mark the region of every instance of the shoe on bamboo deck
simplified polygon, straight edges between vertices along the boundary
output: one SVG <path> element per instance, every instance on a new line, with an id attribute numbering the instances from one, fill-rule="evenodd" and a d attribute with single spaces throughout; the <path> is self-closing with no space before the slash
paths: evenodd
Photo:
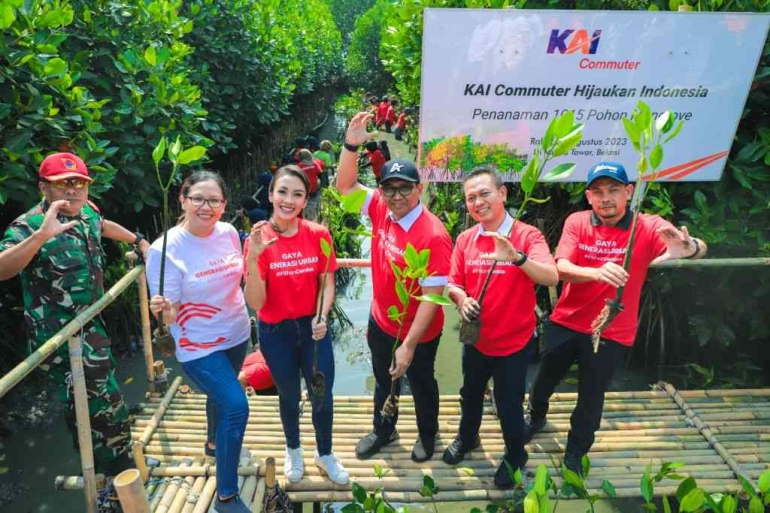
<path id="1" fill-rule="evenodd" d="M 294 449 L 286 448 L 284 466 L 284 474 L 290 483 L 296 483 L 300 481 L 304 474 L 304 470 L 303 451 L 301 447 Z"/>
<path id="2" fill-rule="evenodd" d="M 350 483 L 349 473 L 338 458 L 332 453 L 322 456 L 320 456 L 317 451 L 315 454 L 315 463 L 321 474 L 327 476 L 333 483 L 340 485 L 346 485 Z"/>
<path id="3" fill-rule="evenodd" d="M 212 510 L 216 513 L 251 513 L 251 510 L 244 504 L 239 495 L 236 495 L 227 501 L 221 501 L 217 496 Z"/>

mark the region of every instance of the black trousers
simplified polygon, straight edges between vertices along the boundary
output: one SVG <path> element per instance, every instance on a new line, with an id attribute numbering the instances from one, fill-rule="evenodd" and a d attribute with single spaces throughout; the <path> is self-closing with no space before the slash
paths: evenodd
<path id="1" fill-rule="evenodd" d="M 526 454 L 523 441 L 525 427 L 523 415 L 523 405 L 526 382 L 527 367 L 531 354 L 529 346 L 508 356 L 487 356 L 478 351 L 475 347 L 465 345 L 463 349 L 462 360 L 463 385 L 460 391 L 461 401 L 461 416 L 459 435 L 466 447 L 471 445 L 478 434 L 482 419 L 484 391 L 491 376 L 494 380 L 494 397 L 506 447 L 506 458 L 513 462 L 522 461 Z"/>
<path id="2" fill-rule="evenodd" d="M 415 350 L 412 362 L 408 368 L 406 374 L 414 400 L 419 435 L 422 440 L 434 439 L 438 431 L 439 397 L 438 385 L 434 375 L 436 355 L 441 335 L 428 342 L 419 344 Z M 373 369 L 375 378 L 374 405 L 374 418 L 373 422 L 374 432 L 379 436 L 388 436 L 396 429 L 397 414 L 391 419 L 383 419 L 381 412 L 382 408 L 390 392 L 392 380 L 390 373 L 391 349 L 395 338 L 384 332 L 370 316 L 366 338 L 371 352 Z M 396 387 L 396 394 L 401 395 L 400 379 Z"/>
<path id="3" fill-rule="evenodd" d="M 600 344 L 598 352 L 594 353 L 590 335 L 577 332 L 554 323 L 548 322 L 544 328 L 545 348 L 537 374 L 530 391 L 529 410 L 532 418 L 542 418 L 548 413 L 549 399 L 574 362 L 578 362 L 578 401 L 570 419 L 571 427 L 568 438 L 568 447 L 583 454 L 587 454 L 595 440 L 595 433 L 600 427 L 605 393 L 617 368 L 622 365 L 630 348 L 613 341 L 604 341 Z"/>

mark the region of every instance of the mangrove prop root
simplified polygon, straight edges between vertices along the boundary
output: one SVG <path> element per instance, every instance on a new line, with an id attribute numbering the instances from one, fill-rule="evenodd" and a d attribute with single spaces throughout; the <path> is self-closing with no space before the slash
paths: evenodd
<path id="1" fill-rule="evenodd" d="M 175 341 L 165 325 L 161 324 L 154 332 L 154 340 L 156 347 L 163 357 L 168 357 L 173 356 L 175 352 Z"/>
<path id="2" fill-rule="evenodd" d="M 390 420 L 394 418 L 394 417 L 398 411 L 399 396 L 395 394 L 391 393 L 387 398 L 383 406 L 382 413 L 383 418 Z"/>
<path id="3" fill-rule="evenodd" d="M 610 325 L 620 312 L 624 310 L 623 305 L 617 299 L 607 299 L 605 305 L 597 317 L 593 321 L 591 325 L 592 333 L 592 338 L 594 353 L 597 353 L 601 339 L 602 332 Z"/>
<path id="4" fill-rule="evenodd" d="M 459 339 L 463 345 L 475 345 L 479 338 L 481 327 L 480 315 L 471 321 L 462 320 L 459 333 Z"/>

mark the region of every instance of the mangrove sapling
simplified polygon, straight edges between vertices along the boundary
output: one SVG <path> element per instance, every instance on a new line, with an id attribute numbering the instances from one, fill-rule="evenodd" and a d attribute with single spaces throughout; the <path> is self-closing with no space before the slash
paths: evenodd
<path id="1" fill-rule="evenodd" d="M 528 203 L 544 203 L 550 198 L 540 199 L 531 196 L 547 164 L 551 159 L 568 154 L 582 139 L 584 124 L 574 122 L 574 112 L 570 110 L 553 119 L 549 125 L 542 139 L 541 147 L 535 150 L 524 169 L 521 176 L 520 187 L 524 195 L 522 203 L 517 211 L 506 237 L 510 237 L 516 223 L 524 212 Z M 474 318 L 466 320 L 463 316 L 460 328 L 460 341 L 467 345 L 474 345 L 478 340 L 481 327 L 482 304 L 492 276 L 497 265 L 497 261 L 493 261 L 487 274 L 477 300 L 480 311 Z M 550 170 L 542 179 L 549 181 L 567 178 L 576 168 L 575 163 L 563 163 Z"/>
<path id="2" fill-rule="evenodd" d="M 318 369 L 318 347 L 320 340 L 314 340 L 313 367 L 311 381 L 311 391 L 317 399 L 323 399 L 325 392 L 325 374 Z M 320 241 L 321 250 L 326 259 L 326 262 L 321 282 L 320 298 L 316 320 L 317 324 L 321 322 L 325 293 L 326 280 L 330 262 L 330 258 L 332 250 L 331 246 L 325 239 L 321 238 Z"/>
<path id="3" fill-rule="evenodd" d="M 164 135 L 159 141 L 152 153 L 157 179 L 162 191 L 163 203 L 163 234 L 158 295 L 163 296 L 164 292 L 164 284 L 167 238 L 170 223 L 168 202 L 169 192 L 180 165 L 185 165 L 200 160 L 206 154 L 206 149 L 202 146 L 194 146 L 183 150 L 179 136 L 174 143 L 169 146 Z M 164 322 L 162 309 L 158 317 L 158 326 L 154 333 L 154 338 L 153 342 L 163 356 L 173 356 L 175 349 L 175 343 Z M 167 181 L 162 180 L 159 166 L 165 152 L 172 165 L 172 169 Z"/>
<path id="4" fill-rule="evenodd" d="M 663 145 L 669 142 L 679 134 L 684 124 L 683 119 L 674 127 L 675 117 L 671 111 L 665 111 L 656 120 L 653 116 L 650 108 L 644 101 L 639 101 L 631 119 L 623 118 L 624 130 L 640 157 L 637 164 L 638 174 L 637 186 L 634 191 L 630 207 L 634 213 L 629 240 L 625 252 L 623 268 L 627 273 L 630 268 L 632 254 L 636 238 L 636 229 L 648 183 L 652 183 L 658 176 L 657 170 L 663 162 L 664 154 Z M 602 332 L 607 328 L 624 308 L 622 302 L 625 286 L 617 287 L 615 298 L 606 300 L 606 305 L 592 323 L 592 337 L 594 352 L 598 352 Z"/>

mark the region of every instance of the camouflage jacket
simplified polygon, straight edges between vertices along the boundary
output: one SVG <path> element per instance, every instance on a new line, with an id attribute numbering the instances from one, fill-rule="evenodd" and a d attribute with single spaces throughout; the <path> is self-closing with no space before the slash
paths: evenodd
<path id="1" fill-rule="evenodd" d="M 103 277 L 104 257 L 101 247 L 101 240 L 103 219 L 95 208 L 86 203 L 77 217 L 78 224 L 46 242 L 27 266 L 21 272 L 24 313 L 30 336 L 30 349 L 40 345 L 57 333 L 64 326 L 103 295 Z M 41 226 L 48 205 L 43 201 L 11 223 L 0 242 L 0 252 L 8 249 L 28 238 Z M 59 213 L 59 219 L 63 223 L 74 219 Z M 95 322 L 102 323 L 97 316 Z"/>

